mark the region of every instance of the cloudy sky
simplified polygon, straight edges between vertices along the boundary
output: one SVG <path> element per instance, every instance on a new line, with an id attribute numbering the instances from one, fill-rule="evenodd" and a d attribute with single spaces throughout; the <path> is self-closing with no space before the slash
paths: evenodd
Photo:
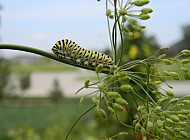
<path id="1" fill-rule="evenodd" d="M 75 41 L 79 44 L 85 48 L 89 49 L 98 50 L 102 50 L 107 47 L 109 47 L 109 43 L 106 20 L 105 13 L 105 0 L 102 0 L 98 3 L 97 0 L 33 0 L 29 1 L 23 0 L 2 0 L 0 3 L 3 7 L 0 12 L 1 18 L 1 25 L 0 29 L 1 43 L 10 43 L 17 44 L 26 45 L 42 49 L 43 50 L 50 51 L 51 47 L 56 41 L 64 38 L 68 38 Z M 151 15 L 151 19 L 140 23 L 147 26 L 145 31 L 147 35 L 154 35 L 159 43 L 161 45 L 165 46 L 170 45 L 174 43 L 179 40 L 182 36 L 181 27 L 184 25 L 190 24 L 190 0 L 150 0 L 151 2 L 145 7 L 151 7 L 155 11 Z M 3 55 L 8 56 L 18 54 L 22 54 L 14 51 L 3 51 Z M 2 54 L 1 50 L 0 54 Z"/>

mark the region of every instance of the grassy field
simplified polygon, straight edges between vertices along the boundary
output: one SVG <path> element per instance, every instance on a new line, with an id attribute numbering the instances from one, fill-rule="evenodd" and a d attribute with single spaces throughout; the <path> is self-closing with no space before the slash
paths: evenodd
<path id="1" fill-rule="evenodd" d="M 7 99 L 0 103 L 0 140 L 63 140 L 67 135 L 69 130 L 74 123 L 81 114 L 88 110 L 92 106 L 91 99 L 86 99 L 83 106 L 79 106 L 79 98 L 65 98 L 58 104 L 54 104 L 47 98 L 21 98 L 17 99 Z M 97 140 L 104 139 L 108 136 L 112 136 L 119 132 L 124 131 L 128 131 L 126 128 L 122 127 L 122 125 L 118 125 L 118 122 L 112 120 L 116 119 L 110 115 L 109 119 L 95 119 L 92 111 L 90 111 L 80 119 L 80 120 L 74 128 L 69 136 L 68 140 Z M 128 130 L 131 134 L 128 136 L 121 136 L 118 140 L 132 139 L 133 134 L 131 130 Z M 127 118 L 124 115 L 123 118 Z"/>
<path id="2" fill-rule="evenodd" d="M 0 109 L 0 140 L 12 140 L 10 137 L 10 132 L 14 130 L 15 131 L 18 129 L 22 129 L 31 128 L 40 134 L 44 133 L 55 124 L 63 124 L 60 126 L 59 127 L 61 131 L 65 130 L 65 134 L 67 132 L 73 123 L 79 115 L 85 111 L 91 106 L 89 102 L 82 107 L 79 106 L 79 99 L 77 98 L 73 98 L 63 99 L 63 101 L 62 102 L 58 104 L 54 104 L 50 102 L 48 98 L 28 98 L 24 99 L 16 99 L 18 100 L 13 102 L 13 99 L 8 99 L 2 103 L 1 102 Z M 88 114 L 91 116 L 92 113 Z"/>
<path id="3" fill-rule="evenodd" d="M 39 59 L 39 61 L 27 64 L 17 64 L 13 63 L 11 66 L 11 68 L 12 72 L 19 73 L 17 72 L 22 73 L 28 73 L 40 71 L 46 72 L 53 71 L 74 71 L 79 69 L 77 68 L 63 63 L 52 61 L 54 60 L 43 59 Z"/>

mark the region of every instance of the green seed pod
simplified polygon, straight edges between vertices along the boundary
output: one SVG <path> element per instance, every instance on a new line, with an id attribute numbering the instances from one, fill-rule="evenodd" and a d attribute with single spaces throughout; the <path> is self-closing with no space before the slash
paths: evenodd
<path id="1" fill-rule="evenodd" d="M 116 96 L 120 93 L 116 92 L 114 92 L 110 91 L 112 92 L 107 92 L 107 96 L 110 97 L 118 97 Z"/>
<path id="2" fill-rule="evenodd" d="M 160 50 L 169 50 L 169 47 L 161 47 Z"/>
<path id="3" fill-rule="evenodd" d="M 138 0 L 130 2 L 130 4 L 134 4 L 136 6 L 141 6 L 145 5 L 149 3 L 149 0 Z"/>
<path id="4" fill-rule="evenodd" d="M 106 12 L 106 15 L 109 16 L 111 15 L 111 10 L 109 8 Z"/>
<path id="5" fill-rule="evenodd" d="M 101 118 L 101 110 L 99 106 L 97 106 L 94 111 L 94 114 L 97 119 Z"/>
<path id="6" fill-rule="evenodd" d="M 142 135 L 143 136 L 147 135 L 147 132 L 144 127 L 141 127 L 141 131 Z"/>
<path id="7" fill-rule="evenodd" d="M 162 62 L 166 65 L 171 65 L 172 63 L 172 61 L 168 59 L 163 59 Z"/>
<path id="8" fill-rule="evenodd" d="M 186 56 L 190 55 L 190 50 L 184 49 L 186 50 L 182 50 L 181 53 L 185 56 Z"/>
<path id="9" fill-rule="evenodd" d="M 138 132 L 141 127 L 140 123 L 138 122 L 135 126 L 135 132 Z"/>
<path id="10" fill-rule="evenodd" d="M 187 114 L 187 117 L 190 118 L 190 114 Z"/>
<path id="11" fill-rule="evenodd" d="M 123 8 L 122 7 L 119 11 L 120 15 L 124 16 L 125 15 L 127 14 L 127 10 Z"/>
<path id="12" fill-rule="evenodd" d="M 180 114 L 176 115 L 181 119 L 184 120 L 189 118 L 185 115 Z"/>
<path id="13" fill-rule="evenodd" d="M 162 81 L 156 81 L 155 80 L 154 85 L 158 85 L 162 84 Z"/>
<path id="14" fill-rule="evenodd" d="M 129 37 L 134 37 L 134 33 L 129 31 L 130 32 L 128 32 L 125 34 Z"/>
<path id="15" fill-rule="evenodd" d="M 102 72 L 103 68 L 103 64 L 99 64 L 96 68 L 95 71 L 97 75 Z"/>
<path id="16" fill-rule="evenodd" d="M 154 110 L 157 111 L 162 111 L 161 106 L 156 106 Z"/>
<path id="17" fill-rule="evenodd" d="M 99 100 L 95 97 L 92 97 L 92 102 L 96 104 L 97 106 L 99 104 Z"/>
<path id="18" fill-rule="evenodd" d="M 117 103 L 113 103 L 113 108 L 117 111 L 121 111 L 119 112 L 123 111 L 123 106 L 121 106 L 121 105 Z"/>
<path id="19" fill-rule="evenodd" d="M 114 15 L 112 14 L 108 16 L 110 17 L 108 18 L 113 19 L 114 17 Z"/>
<path id="20" fill-rule="evenodd" d="M 121 91 L 125 92 L 129 92 L 133 90 L 133 87 L 127 84 L 125 84 L 120 87 Z"/>
<path id="21" fill-rule="evenodd" d="M 175 122 L 168 118 L 166 118 L 166 122 L 170 124 L 175 124 Z"/>
<path id="22" fill-rule="evenodd" d="M 133 120 L 133 125 L 136 125 L 137 121 L 138 120 Z"/>
<path id="23" fill-rule="evenodd" d="M 161 127 L 160 132 L 162 132 L 162 133 L 166 132 L 166 130 L 162 128 Z"/>
<path id="24" fill-rule="evenodd" d="M 123 77 L 127 75 L 127 72 L 123 71 L 118 73 L 117 72 L 118 77 L 122 78 Z"/>
<path id="25" fill-rule="evenodd" d="M 141 29 L 145 29 L 147 27 L 145 26 L 141 26 L 140 25 Z"/>
<path id="26" fill-rule="evenodd" d="M 153 127 L 153 123 L 150 121 L 147 122 L 146 130 L 148 131 Z"/>
<path id="27" fill-rule="evenodd" d="M 161 92 L 157 91 L 153 91 L 151 92 L 156 95 L 159 94 L 163 94 Z"/>
<path id="28" fill-rule="evenodd" d="M 180 80 L 180 77 L 172 77 L 172 79 L 176 80 Z"/>
<path id="29" fill-rule="evenodd" d="M 150 18 L 151 17 L 147 14 L 141 14 L 140 17 L 141 20 L 146 20 Z"/>
<path id="30" fill-rule="evenodd" d="M 172 134 L 174 133 L 173 129 L 169 127 L 165 127 L 166 131 Z"/>
<path id="31" fill-rule="evenodd" d="M 188 64 L 190 61 L 189 59 L 182 59 L 180 62 L 183 64 Z"/>
<path id="32" fill-rule="evenodd" d="M 103 118 L 107 118 L 107 113 L 102 109 L 100 109 L 101 115 Z"/>
<path id="33" fill-rule="evenodd" d="M 141 32 L 142 30 L 142 28 L 140 26 L 136 25 L 132 25 L 132 28 L 137 31 Z"/>
<path id="34" fill-rule="evenodd" d="M 145 107 L 143 106 L 138 106 L 137 110 L 138 112 L 141 111 L 145 110 Z"/>
<path id="35" fill-rule="evenodd" d="M 190 105 L 190 100 L 184 100 L 182 101 L 185 105 L 186 104 Z"/>
<path id="36" fill-rule="evenodd" d="M 142 7 L 141 12 L 146 14 L 151 13 L 154 11 L 150 8 L 143 8 Z"/>
<path id="37" fill-rule="evenodd" d="M 190 95 L 186 95 L 182 97 L 185 99 L 190 99 Z"/>
<path id="38" fill-rule="evenodd" d="M 190 80 L 190 74 L 186 73 L 185 72 L 184 77 L 186 80 Z"/>
<path id="39" fill-rule="evenodd" d="M 180 121 L 179 117 L 175 115 L 172 115 L 171 114 L 170 119 L 175 122 L 179 122 Z"/>
<path id="40" fill-rule="evenodd" d="M 162 69 L 163 74 L 169 76 L 170 74 L 170 72 L 163 70 Z"/>
<path id="41" fill-rule="evenodd" d="M 162 127 L 164 123 L 163 121 L 159 120 L 158 119 L 156 123 L 158 127 Z"/>
<path id="42" fill-rule="evenodd" d="M 158 59 L 162 59 L 166 57 L 166 54 L 163 54 L 159 56 Z"/>
<path id="43" fill-rule="evenodd" d="M 188 72 L 188 69 L 184 67 L 180 67 L 181 70 L 185 72 Z"/>
<path id="44" fill-rule="evenodd" d="M 130 32 L 128 28 L 124 26 L 122 26 L 122 31 L 126 32 L 126 33 Z"/>
<path id="45" fill-rule="evenodd" d="M 181 128 L 174 128 L 174 131 L 178 132 L 181 131 Z"/>
<path id="46" fill-rule="evenodd" d="M 107 107 L 109 112 L 113 115 L 115 115 L 115 110 L 111 107 L 109 106 Z"/>
<path id="47" fill-rule="evenodd" d="M 100 91 L 104 90 L 104 85 L 103 84 L 99 84 L 98 87 Z"/>
<path id="48" fill-rule="evenodd" d="M 123 23 L 127 21 L 127 17 L 126 16 L 122 16 L 122 21 Z"/>
<path id="49" fill-rule="evenodd" d="M 182 103 L 176 103 L 178 104 L 175 106 L 181 107 L 185 105 Z"/>
<path id="50" fill-rule="evenodd" d="M 185 109 L 183 109 L 177 112 L 180 114 L 186 115 L 189 114 L 190 111 Z"/>
<path id="51" fill-rule="evenodd" d="M 168 96 L 174 96 L 174 93 L 171 91 L 167 90 L 165 91 Z"/>
<path id="52" fill-rule="evenodd" d="M 124 76 L 126 77 L 122 77 L 117 80 L 121 83 L 126 83 L 130 81 L 132 79 L 128 76 Z"/>
<path id="53" fill-rule="evenodd" d="M 110 82 L 114 81 L 118 79 L 118 75 L 113 75 L 109 80 Z"/>
<path id="54" fill-rule="evenodd" d="M 184 131 L 181 131 L 179 132 L 182 137 L 187 138 L 188 137 L 188 133 Z"/>
<path id="55" fill-rule="evenodd" d="M 170 119 L 175 122 L 179 122 L 180 121 L 179 117 L 176 116 L 176 115 L 172 115 L 171 114 Z"/>
<path id="56" fill-rule="evenodd" d="M 85 88 L 88 88 L 89 86 L 89 84 L 90 80 L 86 80 L 85 83 Z"/>
<path id="57" fill-rule="evenodd" d="M 119 132 L 118 135 L 121 136 L 125 135 L 129 135 L 129 133 L 127 132 Z"/>
<path id="58" fill-rule="evenodd" d="M 114 73 L 117 69 L 117 66 L 111 66 L 110 69 L 110 74 Z"/>
<path id="59" fill-rule="evenodd" d="M 133 25 L 137 24 L 137 20 L 133 19 L 131 19 L 130 22 L 130 24 L 135 24 Z"/>
<path id="60" fill-rule="evenodd" d="M 161 98 L 157 101 L 159 104 L 160 104 L 165 101 L 169 99 L 167 97 L 163 97 Z"/>
<path id="61" fill-rule="evenodd" d="M 175 72 L 169 72 L 169 75 L 173 77 L 179 77 L 179 74 Z"/>
<path id="62" fill-rule="evenodd" d="M 176 124 L 182 126 L 186 126 L 188 124 L 185 122 L 179 121 L 181 122 L 176 122 Z"/>
<path id="63" fill-rule="evenodd" d="M 127 101 L 121 98 L 118 98 L 114 101 L 117 103 L 123 106 L 127 106 L 128 105 Z"/>
<path id="64" fill-rule="evenodd" d="M 169 103 L 172 104 L 173 104 L 179 101 L 179 98 L 174 98 L 170 100 Z"/>

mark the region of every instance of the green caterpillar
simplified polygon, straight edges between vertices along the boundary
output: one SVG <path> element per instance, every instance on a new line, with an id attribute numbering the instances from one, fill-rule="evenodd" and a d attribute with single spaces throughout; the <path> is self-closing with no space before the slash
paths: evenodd
<path id="1" fill-rule="evenodd" d="M 60 58 L 65 59 L 69 59 L 73 61 L 78 65 L 83 65 L 85 67 L 92 66 L 90 67 L 95 67 L 100 64 L 103 64 L 104 67 L 109 67 L 114 65 L 113 59 L 109 56 L 100 52 L 95 51 L 87 50 L 79 46 L 79 45 L 72 41 L 67 39 L 63 39 L 56 42 L 54 46 L 52 47 L 52 51 Z"/>

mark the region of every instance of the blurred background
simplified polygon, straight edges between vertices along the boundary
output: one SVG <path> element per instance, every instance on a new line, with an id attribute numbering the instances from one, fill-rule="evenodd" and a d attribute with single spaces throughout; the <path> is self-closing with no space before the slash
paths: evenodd
<path id="1" fill-rule="evenodd" d="M 36 140 L 62 140 L 67 133 L 73 122 L 78 116 L 92 105 L 90 99 L 86 99 L 82 107 L 78 105 L 81 96 L 90 92 L 90 90 L 85 90 L 76 95 L 75 92 L 84 85 L 85 79 L 97 80 L 94 72 L 83 70 L 57 62 L 32 54 L 17 51 L 5 50 L 0 50 L 0 140 L 25 140 L 29 139 Z M 6 0 L 0 1 L 0 44 L 18 44 L 38 48 L 47 51 L 51 51 L 51 48 L 57 40 L 65 38 L 70 39 L 80 44 L 83 48 L 109 53 L 110 49 L 105 12 L 105 1 L 87 0 L 80 1 L 75 0 L 65 1 L 58 0 L 52 1 L 39 1 L 35 0 L 31 1 L 17 0 L 18 1 Z M 190 49 L 190 0 L 181 0 L 151 1 L 147 6 L 151 7 L 155 11 L 151 14 L 151 18 L 147 21 L 140 21 L 140 24 L 147 26 L 138 42 L 129 39 L 128 49 L 124 50 L 126 54 L 123 61 L 124 62 L 149 56 L 160 47 L 170 47 L 171 49 L 166 52 L 170 57 L 174 56 L 183 49 Z M 100 139 L 105 135 L 106 125 L 104 121 L 100 122 L 103 124 L 97 124 L 91 112 L 79 122 L 71 135 L 70 139 L 79 139 L 96 140 L 98 136 Z M 176 95 L 179 96 L 189 94 L 190 88 L 189 83 L 182 80 L 178 82 L 174 81 L 170 82 Z M 110 134 L 118 129 L 112 123 L 110 126 Z M 176 69 L 175 66 L 171 68 L 172 71 Z"/>

